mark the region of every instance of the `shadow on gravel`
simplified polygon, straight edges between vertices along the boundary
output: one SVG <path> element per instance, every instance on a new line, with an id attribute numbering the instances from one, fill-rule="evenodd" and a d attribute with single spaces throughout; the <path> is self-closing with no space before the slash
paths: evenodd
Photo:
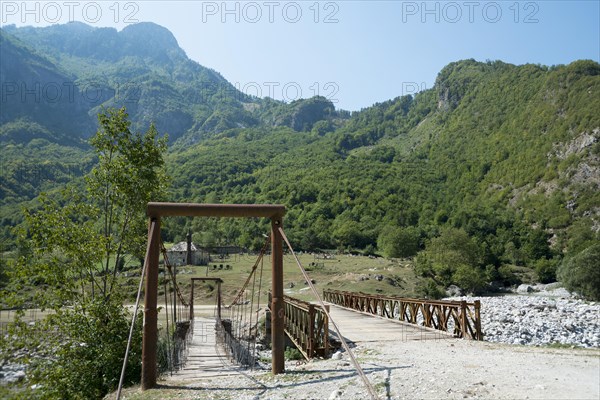
<path id="1" fill-rule="evenodd" d="M 261 396 L 270 390 L 298 388 L 308 385 L 330 382 L 346 379 L 358 376 L 355 370 L 351 369 L 316 369 L 318 370 L 300 371 L 289 371 L 279 377 L 283 380 L 292 380 L 296 377 L 307 377 L 311 375 L 317 375 L 331 373 L 335 373 L 336 375 L 314 379 L 309 379 L 299 382 L 278 382 L 272 385 L 267 384 L 260 381 L 254 377 L 240 371 L 240 374 L 252 382 L 248 386 L 240 387 L 201 386 L 203 387 L 162 384 L 157 386 L 157 389 L 163 389 L 182 390 L 204 392 L 208 394 L 222 391 L 243 392 L 251 391 L 257 396 Z M 390 380 L 392 371 L 397 370 L 410 368 L 413 366 L 404 366 L 390 367 L 377 366 L 373 367 L 362 368 L 367 376 L 373 373 L 386 371 L 385 388 L 386 391 L 385 398 L 390 399 Z M 214 383 L 218 386 L 218 381 Z"/>

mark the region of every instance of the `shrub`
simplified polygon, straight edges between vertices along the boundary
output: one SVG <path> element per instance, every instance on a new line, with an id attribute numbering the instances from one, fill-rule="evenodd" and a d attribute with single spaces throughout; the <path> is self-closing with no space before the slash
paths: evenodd
<path id="1" fill-rule="evenodd" d="M 485 285 L 485 281 L 482 272 L 478 268 L 466 265 L 462 265 L 458 266 L 452 277 L 453 281 L 460 287 L 468 292 L 473 293 L 478 293 Z"/>
<path id="2" fill-rule="evenodd" d="M 391 258 L 410 257 L 415 255 L 419 249 L 420 233 L 418 229 L 413 227 L 408 227 L 404 228 L 391 226 L 388 226 L 383 229 L 378 238 L 377 243 L 379 249 L 384 253 L 386 257 Z"/>
<path id="3" fill-rule="evenodd" d="M 500 279 L 500 275 L 497 268 L 493 265 L 487 265 L 485 269 L 485 277 L 487 281 L 492 282 L 497 281 Z"/>
<path id="4" fill-rule="evenodd" d="M 416 291 L 419 297 L 422 297 L 428 299 L 440 299 L 444 297 L 446 293 L 444 289 L 436 284 L 434 280 L 430 278 L 428 278 L 417 284 Z"/>
<path id="5" fill-rule="evenodd" d="M 550 283 L 556 281 L 556 265 L 555 261 L 546 259 L 541 259 L 536 261 L 534 265 L 535 267 L 535 271 L 537 279 L 540 283 Z"/>
<path id="6" fill-rule="evenodd" d="M 512 268 L 508 265 L 503 265 L 498 268 L 499 277 L 502 282 L 505 286 L 509 286 L 519 284 L 521 283 L 521 281 L 517 275 L 513 273 Z"/>
<path id="7" fill-rule="evenodd" d="M 285 351 L 284 356 L 286 360 L 300 360 L 304 359 L 304 357 L 300 351 L 296 348 L 294 347 L 287 347 Z"/>
<path id="8" fill-rule="evenodd" d="M 561 265 L 558 271 L 558 276 L 560 280 L 568 290 L 576 292 L 591 300 L 600 301 L 600 269 L 598 265 L 598 260 L 600 260 L 600 244 L 594 244 L 579 253 L 573 257 L 564 261 Z"/>
<path id="9" fill-rule="evenodd" d="M 78 306 L 72 309 L 66 308 L 48 316 L 45 322 L 45 332 L 48 332 L 37 351 L 48 356 L 31 365 L 31 383 L 39 384 L 42 398 L 63 398 L 82 399 L 101 398 L 111 391 L 117 389 L 129 332 L 129 314 L 119 301 L 108 301 L 90 301 L 82 307 Z M 140 315 L 137 320 L 129 356 L 124 384 L 129 385 L 139 381 L 141 370 L 141 331 L 142 319 Z"/>

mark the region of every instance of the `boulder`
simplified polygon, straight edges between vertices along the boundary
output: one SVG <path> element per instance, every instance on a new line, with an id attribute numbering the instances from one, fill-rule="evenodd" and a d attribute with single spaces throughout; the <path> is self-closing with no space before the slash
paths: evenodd
<path id="1" fill-rule="evenodd" d="M 530 293 L 534 292 L 534 288 L 530 285 L 526 284 L 522 284 L 517 287 L 517 293 Z"/>
<path id="2" fill-rule="evenodd" d="M 461 288 L 455 285 L 451 285 L 446 289 L 446 293 L 448 297 L 457 297 L 462 296 L 463 292 Z"/>

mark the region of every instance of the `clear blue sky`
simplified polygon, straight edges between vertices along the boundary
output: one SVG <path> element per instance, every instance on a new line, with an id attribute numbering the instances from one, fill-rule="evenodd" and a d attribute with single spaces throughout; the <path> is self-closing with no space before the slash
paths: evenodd
<path id="1" fill-rule="evenodd" d="M 439 70 L 452 61 L 468 58 L 479 60 L 500 60 L 514 64 L 535 63 L 547 65 L 566 64 L 578 59 L 600 60 L 600 0 L 584 1 L 337 1 L 159 1 L 33 2 L 11 1 L 2 0 L 1 24 L 45 25 L 76 20 L 95 26 L 112 26 L 118 29 L 137 21 L 152 21 L 169 29 L 190 58 L 221 73 L 225 78 L 248 93 L 288 100 L 320 94 L 336 102 L 338 108 L 353 110 L 432 86 Z"/>

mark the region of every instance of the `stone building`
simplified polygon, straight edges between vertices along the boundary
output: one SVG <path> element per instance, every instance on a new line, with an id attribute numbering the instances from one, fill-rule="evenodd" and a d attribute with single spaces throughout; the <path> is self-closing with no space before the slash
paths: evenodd
<path id="1" fill-rule="evenodd" d="M 186 242 L 180 242 L 172 246 L 167 252 L 171 265 L 175 266 L 192 265 L 207 265 L 210 260 L 209 253 L 192 242 L 191 233 L 188 233 Z"/>

